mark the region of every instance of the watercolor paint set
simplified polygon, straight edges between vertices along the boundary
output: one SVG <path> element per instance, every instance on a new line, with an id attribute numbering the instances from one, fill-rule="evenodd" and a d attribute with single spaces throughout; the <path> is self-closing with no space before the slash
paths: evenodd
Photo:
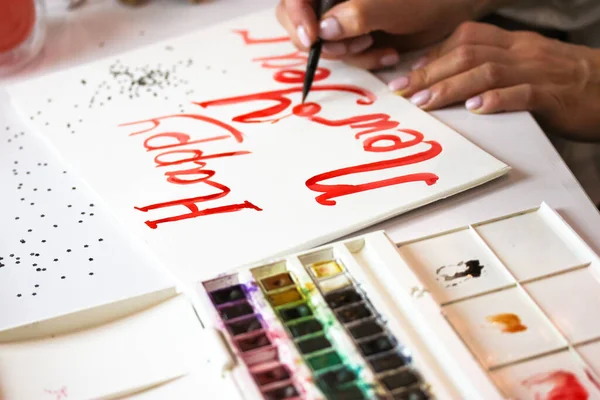
<path id="1" fill-rule="evenodd" d="M 248 399 L 479 399 L 512 398 L 525 399 L 600 399 L 600 259 L 552 209 L 544 204 L 537 208 L 407 242 L 394 243 L 382 230 L 231 272 L 197 284 L 201 307 L 206 313 L 203 320 L 219 330 L 240 365 L 233 370 Z"/>
<path id="2" fill-rule="evenodd" d="M 382 230 L 236 269 L 185 287 L 174 287 L 21 327 L 0 332 L 0 378 L 3 398 L 34 399 L 130 399 L 137 400 L 217 398 L 254 400 L 469 399 L 517 399 L 521 400 L 600 399 L 600 259 L 554 210 L 545 204 L 536 208 L 421 238 L 396 243 Z"/>

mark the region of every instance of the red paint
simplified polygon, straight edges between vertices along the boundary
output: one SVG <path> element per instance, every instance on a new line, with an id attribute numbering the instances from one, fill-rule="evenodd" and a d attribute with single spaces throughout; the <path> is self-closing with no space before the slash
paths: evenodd
<path id="1" fill-rule="evenodd" d="M 349 126 L 354 129 L 359 129 L 368 128 L 356 134 L 355 138 L 359 139 L 361 135 L 392 129 L 398 126 L 399 122 L 391 120 L 389 114 L 379 113 L 356 116 L 340 120 L 331 120 L 315 115 L 320 112 L 322 108 L 319 104 L 310 102 L 298 105 L 294 107 L 292 111 L 295 115 L 307 118 L 316 123 L 330 127 Z"/>
<path id="2" fill-rule="evenodd" d="M 145 221 L 145 224 L 152 229 L 156 229 L 159 224 L 212 215 L 235 212 L 247 209 L 251 209 L 257 211 L 262 211 L 262 209 L 248 201 L 238 204 L 233 204 L 200 210 L 195 203 L 202 202 L 222 197 L 228 193 L 229 189 L 227 188 L 227 193 L 214 196 L 214 195 L 195 197 L 197 198 L 184 199 L 168 202 L 155 204 L 145 207 L 135 207 L 137 210 L 145 212 L 149 211 L 149 210 L 180 205 L 186 207 L 191 212 L 189 213 L 183 214 L 151 221 Z"/>
<path id="3" fill-rule="evenodd" d="M 280 83 L 299 84 L 303 84 L 306 73 L 305 71 L 289 69 L 285 69 L 276 72 L 273 76 L 274 80 Z M 322 67 L 318 67 L 313 78 L 313 82 L 317 82 L 325 79 L 329 77 L 331 73 L 328 69 Z"/>
<path id="4" fill-rule="evenodd" d="M 233 32 L 240 35 L 244 41 L 244 42 L 247 45 L 264 44 L 279 43 L 291 41 L 289 36 L 276 37 L 264 38 L 254 38 L 250 37 L 248 30 L 243 30 L 233 30 Z"/>
<path id="5" fill-rule="evenodd" d="M 213 118 L 196 114 L 174 114 L 145 120 L 126 123 L 118 125 L 121 127 L 135 125 L 149 122 L 153 124 L 151 128 L 131 133 L 129 136 L 137 135 L 151 131 L 160 125 L 161 121 L 164 120 L 176 118 L 188 118 L 209 123 L 227 131 L 238 142 L 243 142 L 243 136 L 242 132 L 227 124 Z M 171 135 L 175 134 L 174 138 L 182 138 L 189 135 L 185 134 L 168 132 L 163 135 Z M 181 142 L 177 145 L 191 144 Z M 176 136 L 178 135 L 186 135 L 184 136 Z"/>
<path id="6" fill-rule="evenodd" d="M 149 151 L 166 149 L 171 148 L 193 144 L 203 143 L 220 140 L 226 139 L 231 136 L 225 135 L 217 136 L 209 138 L 202 139 L 190 141 L 190 135 L 180 132 L 164 132 L 157 134 L 151 136 L 144 141 L 144 147 Z M 156 146 L 152 146 L 150 142 L 155 140 L 158 138 L 173 138 L 178 142 L 173 144 L 168 145 Z"/>
<path id="7" fill-rule="evenodd" d="M 272 101 L 277 103 L 275 105 L 245 114 L 235 116 L 232 121 L 243 123 L 254 123 L 275 122 L 280 119 L 268 118 L 280 113 L 285 110 L 292 104 L 292 100 L 286 96 L 296 93 L 302 93 L 302 86 L 292 87 L 292 88 L 270 91 L 215 100 L 194 103 L 204 108 L 244 103 L 258 101 Z M 338 91 L 356 94 L 362 97 L 356 100 L 356 103 L 360 105 L 371 105 L 376 99 L 375 95 L 369 91 L 353 85 L 316 85 L 312 87 L 311 91 Z"/>
<path id="8" fill-rule="evenodd" d="M 585 370 L 586 375 L 587 377 L 594 386 L 600 391 L 600 383 L 589 370 Z"/>
<path id="9" fill-rule="evenodd" d="M 294 51 L 294 52 L 282 55 L 261 57 L 255 58 L 251 61 L 261 62 L 261 67 L 267 69 L 275 69 L 288 68 L 300 66 L 305 67 L 307 63 L 307 56 L 305 53 L 298 51 Z"/>
<path id="10" fill-rule="evenodd" d="M 184 163 L 191 162 L 198 164 L 207 165 L 202 160 L 212 159 L 224 157 L 229 157 L 239 155 L 248 154 L 252 154 L 248 151 L 237 151 L 217 154 L 211 155 L 203 155 L 203 151 L 195 149 L 183 149 L 181 150 L 176 150 L 164 152 L 156 156 L 154 160 L 158 167 L 176 165 Z M 160 158 L 163 156 L 171 154 L 178 154 L 181 153 L 191 153 L 195 155 L 187 158 L 180 159 L 173 161 L 162 161 Z"/>
<path id="11" fill-rule="evenodd" d="M 431 146 L 429 150 L 419 153 L 402 157 L 344 168 L 320 174 L 313 177 L 306 181 L 306 186 L 313 191 L 324 193 L 315 198 L 318 203 L 330 206 L 335 205 L 336 201 L 331 199 L 339 197 L 375 189 L 400 184 L 411 182 L 423 181 L 429 186 L 435 184 L 439 178 L 437 175 L 430 173 L 419 173 L 400 176 L 362 184 L 322 184 L 321 182 L 327 180 L 367 172 L 388 169 L 422 162 L 434 158 L 443 151 L 441 145 L 434 141 L 424 141 Z"/>
<path id="12" fill-rule="evenodd" d="M 522 385 L 534 389 L 539 389 L 535 393 L 535 400 L 587 400 L 589 396 L 588 392 L 580 382 L 576 375 L 567 371 L 559 370 L 548 373 L 536 375 L 522 382 Z M 547 390 L 545 394 L 541 394 L 539 391 L 544 385 L 549 386 L 549 390 Z"/>

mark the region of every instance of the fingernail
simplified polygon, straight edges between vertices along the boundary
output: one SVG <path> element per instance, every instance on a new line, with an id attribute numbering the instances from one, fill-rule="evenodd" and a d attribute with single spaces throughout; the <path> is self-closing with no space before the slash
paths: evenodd
<path id="1" fill-rule="evenodd" d="M 381 65 L 384 66 L 391 66 L 396 65 L 400 60 L 399 54 L 393 53 L 392 54 L 388 54 L 382 57 L 380 61 Z"/>
<path id="2" fill-rule="evenodd" d="M 297 29 L 297 34 L 298 38 L 302 44 L 305 48 L 309 48 L 311 45 L 311 41 L 305 29 L 301 24 Z"/>
<path id="3" fill-rule="evenodd" d="M 373 39 L 370 34 L 353 39 L 350 44 L 349 49 L 350 53 L 359 53 L 365 50 L 370 47 L 373 43 Z"/>
<path id="4" fill-rule="evenodd" d="M 424 56 L 420 58 L 411 66 L 412 71 L 413 70 L 415 70 L 421 68 L 427 64 L 427 58 Z"/>
<path id="5" fill-rule="evenodd" d="M 465 105 L 467 109 L 471 111 L 479 109 L 483 104 L 483 100 L 481 96 L 477 96 L 469 99 L 465 102 Z"/>
<path id="6" fill-rule="evenodd" d="M 320 22 L 320 29 L 319 36 L 323 39 L 328 40 L 332 40 L 336 39 L 340 36 L 342 32 L 341 27 L 338 21 L 335 18 L 331 17 L 324 20 Z"/>
<path id="7" fill-rule="evenodd" d="M 340 56 L 346 54 L 346 46 L 344 43 L 338 42 L 327 42 L 323 44 L 323 51 L 332 55 L 336 56 Z"/>
<path id="8" fill-rule="evenodd" d="M 411 97 L 410 100 L 413 104 L 417 106 L 421 106 L 427 103 L 431 98 L 431 93 L 429 89 L 426 89 L 419 92 L 418 92 Z"/>
<path id="9" fill-rule="evenodd" d="M 405 89 L 409 84 L 409 78 L 406 76 L 402 76 L 389 82 L 388 86 L 390 90 L 395 91 L 402 90 L 400 89 Z"/>

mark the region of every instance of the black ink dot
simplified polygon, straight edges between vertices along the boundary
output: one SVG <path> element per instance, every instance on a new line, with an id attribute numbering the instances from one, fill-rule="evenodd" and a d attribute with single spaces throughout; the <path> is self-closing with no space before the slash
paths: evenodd
<path id="1" fill-rule="evenodd" d="M 94 213 L 90 213 L 89 216 L 94 216 Z"/>
<path id="2" fill-rule="evenodd" d="M 8 256 L 13 257 L 14 257 L 14 254 L 11 254 Z"/>
<path id="3" fill-rule="evenodd" d="M 36 294 L 38 293 L 34 292 L 33 291 L 32 296 L 36 296 Z"/>
<path id="4" fill-rule="evenodd" d="M 17 294 L 17 297 L 22 297 L 22 294 Z"/>
<path id="5" fill-rule="evenodd" d="M 28 232 L 32 232 L 32 229 L 28 229 Z"/>
<path id="6" fill-rule="evenodd" d="M 71 249 L 68 249 L 65 251 L 70 252 L 71 252 Z"/>
<path id="7" fill-rule="evenodd" d="M 33 202 L 29 204 L 31 205 L 32 206 L 36 203 Z"/>
<path id="8" fill-rule="evenodd" d="M 70 208 L 73 206 L 71 205 L 66 206 L 69 208 Z"/>
<path id="9" fill-rule="evenodd" d="M 16 264 L 20 264 L 20 261 L 16 261 Z"/>
<path id="10" fill-rule="evenodd" d="M 20 240 L 20 242 L 23 244 L 27 242 L 23 239 Z"/>
<path id="11" fill-rule="evenodd" d="M 68 171 L 63 171 L 63 174 L 66 174 L 67 172 Z"/>
<path id="12" fill-rule="evenodd" d="M 41 214 L 40 217 L 43 218 L 45 217 L 45 214 Z"/>
<path id="13" fill-rule="evenodd" d="M 84 215 L 85 213 L 86 212 L 81 212 L 81 215 Z"/>
<path id="14" fill-rule="evenodd" d="M 38 257 L 41 255 L 38 253 L 36 253 L 35 256 Z"/>
<path id="15" fill-rule="evenodd" d="M 90 277 L 91 276 L 95 274 L 92 272 L 89 273 Z"/>
<path id="16" fill-rule="evenodd" d="M 24 198 L 19 199 L 22 201 L 23 201 L 26 199 Z"/>
<path id="17" fill-rule="evenodd" d="M 38 286 L 39 288 L 39 284 L 37 284 L 33 286 L 37 288 Z"/>
<path id="18" fill-rule="evenodd" d="M 35 267 L 39 264 L 35 263 L 33 264 L 31 265 Z"/>
<path id="19" fill-rule="evenodd" d="M 94 207 L 94 204 L 93 203 L 88 206 L 93 207 Z"/>
<path id="20" fill-rule="evenodd" d="M 61 276 L 61 279 L 65 279 L 67 277 L 65 276 Z"/>
<path id="21" fill-rule="evenodd" d="M 44 243 L 46 242 L 46 241 L 45 239 L 40 242 Z"/>
<path id="22" fill-rule="evenodd" d="M 93 258 L 89 258 L 89 260 L 90 262 L 94 260 Z"/>
<path id="23" fill-rule="evenodd" d="M 46 271 L 46 268 L 42 268 L 42 271 Z"/>
<path id="24" fill-rule="evenodd" d="M 80 220 L 79 219 L 78 223 L 82 223 L 84 221 Z"/>
<path id="25" fill-rule="evenodd" d="M 37 188 L 34 188 L 33 191 L 37 191 Z"/>
<path id="26" fill-rule="evenodd" d="M 76 187 L 72 187 L 72 190 L 76 190 Z"/>
<path id="27" fill-rule="evenodd" d="M 48 188 L 47 191 L 49 192 L 53 189 L 50 188 Z"/>
<path id="28" fill-rule="evenodd" d="M 15 220 L 19 220 L 21 218 L 19 217 L 15 217 Z"/>
<path id="29" fill-rule="evenodd" d="M 98 241 L 101 242 L 105 239 L 102 238 L 99 238 Z"/>
<path id="30" fill-rule="evenodd" d="M 34 253 L 30 253 L 30 256 L 34 256 L 36 254 Z"/>
<path id="31" fill-rule="evenodd" d="M 84 248 L 88 248 L 90 246 L 86 244 L 85 246 L 84 244 Z"/>
<path id="32" fill-rule="evenodd" d="M 85 79 L 84 81 L 82 78 L 81 83 L 84 85 L 87 83 Z"/>
<path id="33" fill-rule="evenodd" d="M 60 260 L 57 258 L 56 258 L 52 261 L 57 262 Z"/>
<path id="34" fill-rule="evenodd" d="M 37 272 L 41 271 L 41 268 L 36 268 L 36 271 L 39 271 Z"/>

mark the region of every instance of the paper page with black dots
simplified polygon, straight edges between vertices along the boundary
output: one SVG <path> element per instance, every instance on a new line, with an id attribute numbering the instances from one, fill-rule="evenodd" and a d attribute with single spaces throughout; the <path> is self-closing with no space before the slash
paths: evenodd
<path id="1" fill-rule="evenodd" d="M 2 307 L 0 314 L 0 331 L 66 314 L 172 286 L 172 280 L 155 267 L 155 262 L 142 246 L 136 246 L 106 209 L 73 172 L 59 160 L 37 136 L 18 120 L 11 109 L 0 109 L 0 224 L 0 303 Z"/>

